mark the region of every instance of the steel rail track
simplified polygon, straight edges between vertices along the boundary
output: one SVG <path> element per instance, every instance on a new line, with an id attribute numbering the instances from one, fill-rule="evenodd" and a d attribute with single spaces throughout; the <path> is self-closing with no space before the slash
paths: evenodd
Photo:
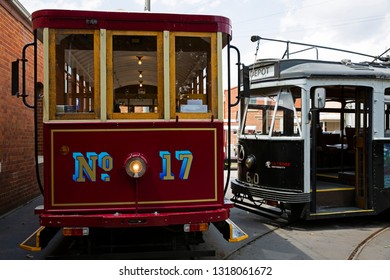
<path id="1" fill-rule="evenodd" d="M 388 229 L 390 228 L 389 226 L 386 226 L 376 231 L 360 242 L 352 252 L 348 258 L 348 260 L 354 260 L 358 259 L 359 255 L 370 242 Z"/>

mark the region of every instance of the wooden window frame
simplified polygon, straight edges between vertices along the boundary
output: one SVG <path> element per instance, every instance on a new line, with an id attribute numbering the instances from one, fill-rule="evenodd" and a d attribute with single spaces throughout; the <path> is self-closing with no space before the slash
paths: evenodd
<path id="1" fill-rule="evenodd" d="M 171 71 L 170 80 L 170 118 L 174 120 L 177 116 L 180 119 L 211 119 L 212 117 L 217 118 L 218 116 L 218 64 L 217 33 L 209 32 L 171 32 L 170 35 L 170 73 Z M 210 50 L 211 56 L 210 60 L 211 66 L 210 68 L 211 74 L 210 80 L 212 81 L 211 86 L 211 92 L 207 94 L 209 110 L 211 109 L 211 112 L 203 113 L 188 113 L 176 112 L 176 46 L 175 41 L 176 37 L 206 37 L 210 38 Z"/>
<path id="2" fill-rule="evenodd" d="M 163 58 L 163 32 L 125 31 L 107 30 L 107 54 L 106 59 L 107 73 L 107 113 L 108 119 L 163 119 L 164 115 L 164 83 L 163 85 L 164 80 L 163 75 L 164 71 Z M 157 112 L 147 113 L 117 113 L 113 112 L 114 95 L 113 74 L 113 36 L 117 35 L 122 36 L 155 36 L 157 39 L 157 78 L 158 82 L 157 89 Z"/>
<path id="3" fill-rule="evenodd" d="M 100 30 L 69 29 L 49 29 L 49 100 L 49 120 L 74 120 L 97 119 L 100 117 L 100 35 Z M 93 102 L 95 111 L 86 113 L 73 113 L 57 114 L 56 110 L 57 102 L 57 82 L 56 77 L 58 73 L 57 69 L 56 48 L 56 35 L 69 35 L 71 34 L 92 34 L 94 39 L 94 81 L 93 85 L 94 89 Z"/>

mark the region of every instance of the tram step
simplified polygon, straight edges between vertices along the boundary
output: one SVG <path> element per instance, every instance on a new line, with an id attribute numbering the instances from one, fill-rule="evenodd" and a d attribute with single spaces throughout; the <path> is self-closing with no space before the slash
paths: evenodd
<path id="1" fill-rule="evenodd" d="M 345 171 L 344 172 L 340 172 L 338 173 L 338 177 L 340 182 L 350 186 L 355 186 L 355 172 L 349 171 L 351 172 Z"/>
<path id="2" fill-rule="evenodd" d="M 355 202 L 355 189 L 351 187 L 342 187 L 338 188 L 333 188 L 323 189 L 317 190 L 316 196 L 317 204 L 318 207 L 343 207 L 354 206 Z"/>
<path id="3" fill-rule="evenodd" d="M 372 215 L 376 212 L 372 209 L 363 209 L 356 207 L 335 207 L 333 208 L 318 208 L 316 212 L 317 213 L 310 213 L 310 214 L 307 218 L 311 220 L 314 219 L 321 219 L 327 217 L 331 218 L 334 217 L 346 217 L 351 216 L 349 217 L 355 216 Z"/>
<path id="4" fill-rule="evenodd" d="M 222 233 L 224 238 L 229 242 L 238 242 L 244 240 L 248 238 L 248 235 L 243 231 L 233 222 L 229 219 L 226 219 L 228 220 L 213 223 L 216 228 Z"/>
<path id="5" fill-rule="evenodd" d="M 40 251 L 44 248 L 46 247 L 49 242 L 59 230 L 59 228 L 54 228 L 42 226 L 38 229 L 19 245 L 22 249 L 29 251 Z"/>

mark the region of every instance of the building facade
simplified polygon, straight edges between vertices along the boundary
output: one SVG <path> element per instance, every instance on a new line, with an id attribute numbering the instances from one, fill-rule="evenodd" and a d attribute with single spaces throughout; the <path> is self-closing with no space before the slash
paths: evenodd
<path id="1" fill-rule="evenodd" d="M 33 36 L 31 23 L 29 14 L 17 0 L 0 0 L 0 104 L 0 217 L 15 208 L 26 203 L 40 194 L 36 178 L 35 165 L 34 138 L 34 110 L 26 107 L 23 103 L 22 99 L 11 95 L 11 63 L 17 59 L 22 59 L 22 48 L 27 44 L 33 42 Z M 33 104 L 34 87 L 33 82 L 33 51 L 31 47 L 27 52 L 26 92 L 29 95 L 26 100 L 29 104 Z M 42 80 L 42 71 L 39 71 L 38 79 Z M 21 81 L 18 86 L 21 90 Z M 37 69 L 42 69 L 39 64 Z M 20 68 L 20 78 L 21 76 L 21 66 Z M 37 106 L 41 109 L 43 106 Z M 40 121 L 40 129 L 42 121 Z"/>

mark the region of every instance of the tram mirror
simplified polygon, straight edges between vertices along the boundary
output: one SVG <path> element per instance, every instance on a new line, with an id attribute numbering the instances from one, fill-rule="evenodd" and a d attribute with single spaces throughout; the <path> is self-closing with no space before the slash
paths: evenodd
<path id="1" fill-rule="evenodd" d="M 12 87 L 12 94 L 13 96 L 18 95 L 19 91 L 19 60 L 17 60 L 12 62 L 12 75 L 11 79 Z"/>
<path id="2" fill-rule="evenodd" d="M 250 86 L 249 71 L 249 67 L 244 65 L 241 71 L 242 77 L 241 76 L 242 82 L 243 87 L 241 92 L 243 97 L 249 98 L 250 96 Z"/>
<path id="3" fill-rule="evenodd" d="M 325 88 L 316 88 L 314 94 L 314 104 L 315 108 L 323 108 L 325 107 L 326 99 L 326 92 Z"/>

